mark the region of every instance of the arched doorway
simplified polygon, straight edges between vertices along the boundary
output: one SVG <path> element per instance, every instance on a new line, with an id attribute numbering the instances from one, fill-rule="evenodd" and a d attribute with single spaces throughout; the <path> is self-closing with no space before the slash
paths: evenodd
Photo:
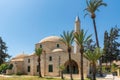
<path id="1" fill-rule="evenodd" d="M 78 65 L 73 59 L 71 62 L 72 70 L 73 75 L 74 74 L 78 74 L 79 73 L 78 69 Z M 65 72 L 65 74 L 69 74 L 70 72 L 69 67 L 70 61 L 68 60 L 69 61 L 65 62 L 64 66 L 65 66 L 64 74 Z"/>

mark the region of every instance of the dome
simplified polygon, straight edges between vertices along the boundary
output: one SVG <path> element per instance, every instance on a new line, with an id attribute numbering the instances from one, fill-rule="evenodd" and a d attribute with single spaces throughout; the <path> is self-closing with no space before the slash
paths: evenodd
<path id="1" fill-rule="evenodd" d="M 23 58 L 29 55 L 23 53 L 18 55 L 14 58 Z"/>
<path id="2" fill-rule="evenodd" d="M 63 52 L 63 49 L 55 49 L 51 52 Z"/>
<path id="3" fill-rule="evenodd" d="M 47 37 L 41 40 L 39 43 L 48 42 L 48 41 L 51 42 L 55 42 L 60 41 L 60 37 L 56 36 L 50 36 L 48 37 Z"/>
<path id="4" fill-rule="evenodd" d="M 10 60 L 12 61 L 24 61 L 24 58 L 29 55 L 23 53 L 21 54 L 20 54 L 15 57 Z"/>
<path id="5" fill-rule="evenodd" d="M 10 61 L 24 61 L 24 59 L 13 59 Z"/>

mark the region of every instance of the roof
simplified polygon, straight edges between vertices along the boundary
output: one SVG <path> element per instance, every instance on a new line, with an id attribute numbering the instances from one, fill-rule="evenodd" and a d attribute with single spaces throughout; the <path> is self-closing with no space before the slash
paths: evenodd
<path id="1" fill-rule="evenodd" d="M 48 37 L 47 37 L 41 40 L 39 43 L 48 42 L 55 42 L 60 41 L 61 38 L 57 36 L 50 36 Z"/>

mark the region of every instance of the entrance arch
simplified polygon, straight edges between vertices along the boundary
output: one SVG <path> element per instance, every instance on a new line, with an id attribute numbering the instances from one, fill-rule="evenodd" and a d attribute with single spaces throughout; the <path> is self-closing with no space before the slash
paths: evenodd
<path id="1" fill-rule="evenodd" d="M 74 74 L 78 74 L 79 73 L 78 66 L 77 62 L 76 62 L 73 60 L 71 60 L 72 72 Z M 69 67 L 70 61 L 68 61 L 70 60 L 66 61 L 64 65 L 65 67 L 64 73 L 67 74 L 71 73 L 70 72 Z"/>

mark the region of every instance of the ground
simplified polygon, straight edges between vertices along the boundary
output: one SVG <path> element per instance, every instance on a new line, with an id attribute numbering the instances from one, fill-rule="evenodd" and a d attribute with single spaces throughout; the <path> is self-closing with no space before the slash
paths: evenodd
<path id="1" fill-rule="evenodd" d="M 10 75 L 0 75 L 0 80 L 61 80 L 60 77 L 53 77 L 55 78 L 50 77 L 40 78 L 37 76 L 30 76 L 26 75 L 28 76 L 22 75 L 23 76 Z M 108 74 L 104 77 L 102 79 L 101 77 L 97 77 L 97 80 L 120 80 L 120 77 L 114 76 L 112 74 Z M 80 80 L 78 79 L 73 79 L 76 80 Z M 70 79 L 66 79 L 64 80 L 68 80 Z M 84 80 L 88 80 L 90 79 L 86 79 Z"/>
<path id="2" fill-rule="evenodd" d="M 27 76 L 21 75 L 23 76 L 10 75 L 0 75 L 0 80 L 61 80 L 61 78 L 60 77 L 56 77 L 52 78 L 53 77 L 40 78 L 37 76 Z M 80 80 L 78 79 L 73 79 L 76 80 Z M 66 79 L 64 80 L 68 80 L 70 79 Z M 90 79 L 86 79 L 84 80 L 88 80 Z"/>

